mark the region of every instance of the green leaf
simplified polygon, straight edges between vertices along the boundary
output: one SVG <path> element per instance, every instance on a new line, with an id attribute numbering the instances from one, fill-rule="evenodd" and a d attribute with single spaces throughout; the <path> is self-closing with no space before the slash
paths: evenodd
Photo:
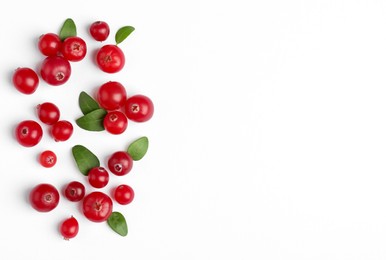
<path id="1" fill-rule="evenodd" d="M 148 138 L 144 136 L 132 142 L 129 146 L 127 150 L 127 151 L 135 162 L 143 158 L 146 153 L 148 149 L 149 142 Z"/>
<path id="2" fill-rule="evenodd" d="M 71 18 L 67 18 L 69 19 L 66 19 L 60 31 L 59 36 L 62 41 L 64 41 L 66 38 L 74 36 L 77 36 L 77 31 L 76 26 L 74 22 Z"/>
<path id="3" fill-rule="evenodd" d="M 125 40 L 135 29 L 134 27 L 130 26 L 126 26 L 122 27 L 116 32 L 115 37 L 116 44 L 119 44 Z"/>
<path id="4" fill-rule="evenodd" d="M 113 230 L 117 233 L 122 236 L 126 236 L 128 232 L 128 229 L 126 221 L 123 215 L 119 212 L 112 212 L 110 216 L 107 220 L 108 225 L 110 226 L 112 230 Z"/>
<path id="5" fill-rule="evenodd" d="M 107 111 L 101 108 L 99 108 L 81 117 L 76 120 L 76 124 L 81 128 L 85 130 L 92 131 L 103 131 L 104 129 L 103 120 L 107 113 Z"/>
<path id="6" fill-rule="evenodd" d="M 72 149 L 72 153 L 79 170 L 83 175 L 87 176 L 89 171 L 93 168 L 95 167 L 99 167 L 100 166 L 100 162 L 98 158 L 89 150 L 85 147 L 81 145 L 74 145 Z"/>
<path id="7" fill-rule="evenodd" d="M 100 108 L 99 104 L 89 95 L 86 92 L 82 91 L 79 96 L 79 105 L 82 112 L 85 115 L 91 112 Z"/>

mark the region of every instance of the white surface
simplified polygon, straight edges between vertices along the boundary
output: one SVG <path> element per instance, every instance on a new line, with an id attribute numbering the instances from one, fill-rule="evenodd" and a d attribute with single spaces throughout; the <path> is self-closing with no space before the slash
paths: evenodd
<path id="1" fill-rule="evenodd" d="M 1 98 L 1 166 L 0 197 L 2 208 L 0 225 L 1 259 L 55 259 L 235 259 L 386 259 L 386 253 L 386 122 L 386 1 L 335 0 L 327 1 L 249 1 L 245 0 L 231 1 L 210 0 L 196 1 L 68 1 L 57 3 L 50 1 L 22 1 L 14 0 L 1 7 Z M 83 144 L 96 153 L 104 163 L 108 155 L 141 135 L 147 135 L 150 140 L 149 152 L 142 161 L 136 162 L 131 173 L 123 178 L 113 177 L 110 185 L 122 182 L 132 185 L 137 194 L 132 205 L 114 207 L 125 215 L 129 225 L 129 235 L 123 238 L 115 234 L 104 224 L 95 224 L 84 219 L 76 205 L 62 198 L 58 208 L 47 214 L 34 212 L 26 200 L 29 188 L 40 182 L 49 182 L 61 187 L 70 180 L 83 180 L 70 154 L 71 145 Z M 112 79 L 121 81 L 131 94 L 140 93 L 149 95 L 154 100 L 156 111 L 153 119 L 145 124 L 132 124 L 123 136 L 111 136 L 105 133 L 92 134 L 76 128 L 73 137 L 65 143 L 55 143 L 46 134 L 39 146 L 29 149 L 18 146 L 11 133 L 18 120 L 35 119 L 34 106 L 40 102 L 52 100 L 60 107 L 63 118 L 74 121 L 81 114 L 76 100 L 81 90 L 92 92 L 99 84 Z M 36 40 L 42 33 L 58 31 L 64 19 L 72 17 L 78 26 L 78 35 L 84 37 L 89 44 L 90 53 L 82 63 L 73 64 L 73 75 L 65 86 L 51 87 L 42 82 L 34 96 L 25 96 L 14 90 L 10 82 L 12 71 L 19 66 L 36 67 L 42 58 L 36 47 Z M 121 46 L 127 56 L 127 63 L 123 71 L 115 75 L 101 73 L 91 61 L 92 53 L 100 44 L 91 40 L 87 32 L 88 25 L 95 20 L 106 20 L 114 31 L 123 25 L 132 25 L 137 29 Z M 57 230 L 59 221 L 70 215 L 76 216 L 81 224 L 79 236 L 68 242 L 61 239 Z M 53 149 L 59 156 L 58 164 L 52 169 L 42 169 L 35 158 L 42 149 Z"/>

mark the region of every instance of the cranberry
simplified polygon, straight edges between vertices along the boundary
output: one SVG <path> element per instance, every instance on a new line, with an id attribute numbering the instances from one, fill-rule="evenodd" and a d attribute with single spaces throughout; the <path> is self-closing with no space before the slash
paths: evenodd
<path id="1" fill-rule="evenodd" d="M 57 161 L 57 157 L 55 153 L 53 151 L 49 150 L 44 150 L 39 156 L 39 161 L 42 166 L 46 168 L 50 168 L 54 166 L 55 165 Z"/>
<path id="2" fill-rule="evenodd" d="M 79 230 L 79 224 L 77 220 L 72 216 L 71 217 L 63 221 L 60 226 L 60 232 L 62 236 L 63 236 L 65 240 L 70 240 L 68 239 L 73 238 L 78 234 Z"/>
<path id="3" fill-rule="evenodd" d="M 134 191 L 130 186 L 125 184 L 121 184 L 114 189 L 114 193 L 113 194 L 114 198 L 118 203 L 122 205 L 126 205 L 132 202 L 134 198 Z"/>
<path id="4" fill-rule="evenodd" d="M 120 176 L 128 174 L 131 170 L 133 166 L 133 160 L 130 155 L 126 152 L 122 151 L 119 151 L 114 153 L 109 157 L 108 162 L 108 167 L 110 171 L 114 174 L 118 176 Z"/>
<path id="5" fill-rule="evenodd" d="M 128 118 L 129 119 L 136 122 L 144 122 L 149 120 L 152 118 L 154 111 L 154 107 L 153 103 L 149 97 L 142 95 L 134 95 L 127 99 L 125 106 L 125 113 Z"/>
<path id="6" fill-rule="evenodd" d="M 85 186 L 81 183 L 77 181 L 73 181 L 69 183 L 68 183 L 65 188 L 64 191 L 65 197 L 69 200 L 73 202 L 77 202 L 82 200 L 84 198 L 85 194 Z"/>
<path id="7" fill-rule="evenodd" d="M 36 90 L 39 84 L 39 80 L 38 76 L 36 72 L 30 68 L 26 67 L 20 67 L 22 68 L 18 68 L 15 70 L 12 78 L 13 84 L 18 91 L 24 94 L 28 95 L 33 94 Z"/>
<path id="8" fill-rule="evenodd" d="M 103 71 L 107 73 L 116 73 L 120 71 L 124 66 L 125 62 L 125 58 L 124 54 L 120 48 L 116 45 L 103 45 L 97 52 L 96 57 L 96 61 L 99 68 Z"/>
<path id="9" fill-rule="evenodd" d="M 51 125 L 55 124 L 59 120 L 60 116 L 60 111 L 58 107 L 54 104 L 50 102 L 46 102 L 39 104 L 37 107 L 37 113 L 38 117 L 42 122 L 46 124 Z"/>
<path id="10" fill-rule="evenodd" d="M 42 77 L 44 81 L 51 85 L 56 86 L 61 85 L 67 82 L 70 77 L 71 73 L 71 66 L 68 60 L 63 57 L 59 56 L 49 56 L 43 60 L 40 70 L 41 77 Z"/>
<path id="11" fill-rule="evenodd" d="M 16 138 L 19 143 L 20 144 L 26 147 L 31 147 L 37 145 L 40 141 L 42 137 L 43 133 L 42 126 L 41 128 L 40 124 L 33 120 L 26 120 L 21 122 L 16 126 L 15 133 Z"/>
<path id="12" fill-rule="evenodd" d="M 82 207 L 83 212 L 86 218 L 94 222 L 102 222 L 107 220 L 111 214 L 112 213 L 113 203 L 110 197 L 104 193 L 96 191 L 95 192 L 91 192 L 91 193 L 84 197 Z"/>
<path id="13" fill-rule="evenodd" d="M 96 21 L 90 25 L 89 31 L 92 37 L 97 41 L 103 41 L 107 39 L 110 33 L 110 29 L 108 24 L 106 22 L 102 21 Z"/>
<path id="14" fill-rule="evenodd" d="M 116 135 L 121 134 L 126 130 L 128 125 L 128 121 L 126 116 L 123 112 L 117 111 L 111 111 L 107 113 L 107 114 L 104 118 L 103 122 L 105 130 L 108 132 Z"/>
<path id="15" fill-rule="evenodd" d="M 86 56 L 87 50 L 86 42 L 81 38 L 76 36 L 72 36 L 74 37 L 69 37 L 64 40 L 62 46 L 62 53 L 64 57 L 65 58 L 70 61 L 75 62 L 80 61 Z"/>
<path id="16" fill-rule="evenodd" d="M 68 121 L 64 120 L 60 120 L 53 125 L 51 129 L 51 135 L 53 136 L 54 140 L 58 142 L 61 141 L 66 141 L 72 136 L 73 130 L 73 125 Z"/>
<path id="17" fill-rule="evenodd" d="M 46 56 L 55 56 L 59 53 L 61 46 L 61 41 L 58 35 L 53 33 L 46 33 L 48 34 L 41 35 L 38 42 L 38 47 L 41 53 Z"/>
<path id="18" fill-rule="evenodd" d="M 36 210 L 40 212 L 48 212 L 54 209 L 58 205 L 60 197 L 58 191 L 53 185 L 45 183 L 43 183 L 34 187 L 31 191 L 29 197 L 30 202 L 32 207 Z"/>
<path id="19" fill-rule="evenodd" d="M 108 184 L 109 180 L 109 175 L 107 171 L 104 167 L 93 167 L 88 173 L 88 179 L 91 186 L 95 188 L 102 188 L 104 187 Z"/>
<path id="20" fill-rule="evenodd" d="M 98 88 L 97 95 L 97 100 L 101 107 L 107 110 L 114 110 L 118 109 L 124 105 L 126 101 L 127 95 L 125 87 L 120 83 L 115 81 L 110 81 L 103 84 Z"/>

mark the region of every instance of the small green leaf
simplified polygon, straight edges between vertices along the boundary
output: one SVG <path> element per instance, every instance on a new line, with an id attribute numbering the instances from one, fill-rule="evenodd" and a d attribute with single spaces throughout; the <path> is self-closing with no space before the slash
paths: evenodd
<path id="1" fill-rule="evenodd" d="M 79 170 L 83 175 L 87 176 L 89 171 L 93 168 L 95 167 L 99 167 L 100 166 L 100 162 L 98 158 L 89 150 L 85 147 L 81 145 L 74 145 L 72 149 L 72 153 Z"/>
<path id="2" fill-rule="evenodd" d="M 112 212 L 110 216 L 107 220 L 108 225 L 110 226 L 112 230 L 113 230 L 117 233 L 122 236 L 126 236 L 128 233 L 128 229 L 126 221 L 123 215 L 119 212 Z"/>
<path id="3" fill-rule="evenodd" d="M 76 124 L 81 128 L 85 130 L 92 131 L 103 131 L 104 129 L 103 120 L 107 113 L 107 111 L 101 108 L 99 108 L 81 117 L 76 120 Z"/>
<path id="4" fill-rule="evenodd" d="M 71 18 L 67 18 L 69 19 L 66 19 L 60 31 L 59 36 L 62 41 L 64 41 L 66 38 L 74 36 L 77 36 L 77 31 L 76 26 L 74 22 Z"/>
<path id="5" fill-rule="evenodd" d="M 122 27 L 116 32 L 115 37 L 116 44 L 119 44 L 125 40 L 135 29 L 134 27 L 130 26 L 126 26 Z"/>
<path id="6" fill-rule="evenodd" d="M 148 138 L 144 136 L 132 142 L 129 146 L 127 150 L 127 151 L 135 162 L 143 158 L 146 153 L 148 149 L 149 142 Z"/>
<path id="7" fill-rule="evenodd" d="M 99 104 L 89 95 L 86 92 L 82 91 L 79 96 L 79 105 L 82 112 L 85 115 L 91 112 L 100 108 Z"/>

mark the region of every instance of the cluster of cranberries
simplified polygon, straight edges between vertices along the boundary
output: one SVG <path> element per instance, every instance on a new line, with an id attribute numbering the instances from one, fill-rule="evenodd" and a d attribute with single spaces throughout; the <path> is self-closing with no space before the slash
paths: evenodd
<path id="1" fill-rule="evenodd" d="M 50 85 L 55 86 L 61 85 L 67 82 L 71 75 L 71 62 L 79 62 L 85 58 L 87 51 L 86 42 L 80 37 L 74 35 L 61 39 L 59 34 L 47 33 L 38 38 L 38 48 L 45 57 L 36 71 L 27 67 L 20 67 L 15 70 L 12 79 L 14 87 L 21 93 L 29 95 L 34 93 L 38 87 L 40 78 Z M 149 120 L 153 115 L 154 108 L 151 100 L 146 96 L 138 94 L 128 97 L 125 87 L 121 83 L 114 81 L 109 81 L 100 86 L 97 91 L 96 100 L 102 109 L 106 109 L 106 115 L 103 120 L 103 125 L 106 131 L 113 134 L 120 134 L 125 131 L 129 120 L 136 122 L 144 122 Z M 111 196 L 99 191 L 92 191 L 87 194 L 84 184 L 78 181 L 72 181 L 66 185 L 62 193 L 69 201 L 82 203 L 82 211 L 84 216 L 92 222 L 104 222 L 112 215 L 113 202 L 112 198 L 118 203 L 124 205 L 130 204 L 134 197 L 134 191 L 129 185 L 122 184 L 115 187 Z M 117 151 L 108 158 L 107 169 L 101 166 L 91 168 L 87 174 L 87 179 L 92 188 L 99 189 L 105 187 L 109 181 L 109 172 L 118 176 L 126 175 L 132 170 L 133 160 L 128 152 Z M 60 110 L 56 105 L 50 102 L 45 102 L 36 106 L 37 116 L 42 123 L 48 126 L 51 135 L 55 141 L 66 141 L 73 135 L 73 126 L 71 122 L 60 119 Z M 50 212 L 58 206 L 61 195 L 57 188 L 49 183 L 42 183 L 35 186 L 30 192 L 29 199 L 33 208 L 40 212 Z M 116 73 L 124 67 L 125 57 L 122 51 L 117 45 L 107 44 L 98 49 L 95 55 L 96 64 L 105 73 Z M 38 120 L 24 120 L 17 125 L 14 132 L 16 140 L 24 147 L 36 146 L 43 137 L 43 129 Z M 90 35 L 97 41 L 103 41 L 108 38 L 110 31 L 109 25 L 101 20 L 90 24 L 89 31 Z M 75 217 L 71 216 L 60 224 L 60 231 L 63 237 L 67 239 L 75 237 L 79 229 L 79 224 Z M 51 167 L 55 165 L 57 159 L 54 151 L 46 150 L 39 155 L 39 163 L 45 167 Z"/>
<path id="2" fill-rule="evenodd" d="M 57 142 L 67 141 L 71 137 L 73 133 L 73 126 L 71 122 L 66 120 L 60 120 L 60 111 L 58 107 L 54 104 L 50 102 L 45 102 L 40 104 L 36 106 L 37 115 L 40 121 L 45 124 L 49 126 L 50 134 L 53 139 Z M 40 123 L 35 120 L 23 120 L 16 125 L 15 132 L 15 137 L 19 144 L 26 147 L 32 147 L 37 145 L 41 141 L 43 134 L 43 129 Z M 57 159 L 56 155 L 53 151 L 47 150 L 42 152 L 39 156 L 39 160 L 41 165 L 48 168 L 53 167 L 56 163 Z"/>
<path id="3" fill-rule="evenodd" d="M 128 119 L 137 122 L 144 122 L 149 120 L 153 116 L 154 106 L 150 98 L 144 95 L 138 94 L 127 98 L 126 88 L 120 83 L 116 81 L 109 81 L 99 87 L 97 93 L 97 101 L 102 108 L 108 111 L 106 116 L 104 117 L 103 124 L 106 131 L 112 134 L 121 134 L 126 130 L 128 123 Z"/>

